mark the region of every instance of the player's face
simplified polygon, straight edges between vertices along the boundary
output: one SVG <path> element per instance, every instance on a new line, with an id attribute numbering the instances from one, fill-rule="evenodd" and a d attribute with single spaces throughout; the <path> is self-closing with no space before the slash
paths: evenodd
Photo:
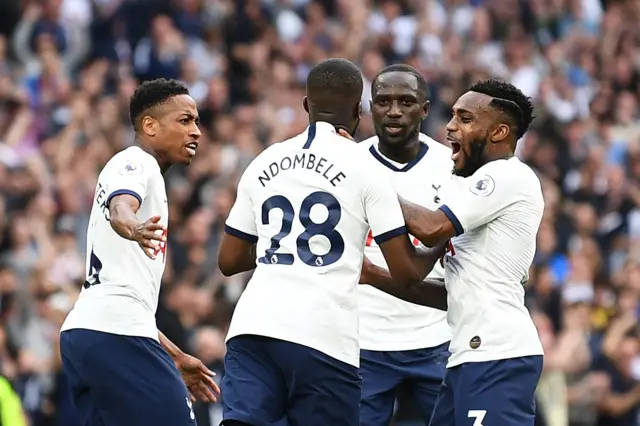
<path id="1" fill-rule="evenodd" d="M 470 176 L 483 165 L 487 162 L 485 156 L 486 147 L 490 140 L 490 132 L 494 125 L 495 120 L 494 113 L 489 104 L 492 98 L 484 94 L 473 92 L 467 92 L 458 99 L 453 107 L 452 118 L 446 127 L 447 131 L 447 139 L 450 143 L 452 148 L 452 159 L 454 163 L 454 174 L 465 177 Z"/>
<path id="2" fill-rule="evenodd" d="M 429 103 L 420 95 L 418 81 L 414 75 L 404 72 L 390 72 L 379 76 L 373 88 L 371 108 L 375 131 L 381 143 L 391 146 L 404 146 L 415 140 L 419 133 L 421 121 L 427 116 Z"/>
<path id="3" fill-rule="evenodd" d="M 154 148 L 159 155 L 169 164 L 180 164 L 189 165 L 196 152 L 201 134 L 198 126 L 199 122 L 199 117 L 195 101 L 188 95 L 180 95 L 172 98 L 163 105 L 163 114 L 158 120 L 158 129 L 156 135 L 156 145 Z"/>

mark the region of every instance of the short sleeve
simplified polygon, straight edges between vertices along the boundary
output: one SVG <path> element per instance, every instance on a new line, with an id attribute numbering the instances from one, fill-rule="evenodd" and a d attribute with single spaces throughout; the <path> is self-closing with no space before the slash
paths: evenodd
<path id="1" fill-rule="evenodd" d="M 226 221 L 225 228 L 225 232 L 228 234 L 252 243 L 258 242 L 256 219 L 250 192 L 249 175 L 249 169 L 247 169 L 241 178 L 237 190 L 237 197 Z"/>
<path id="2" fill-rule="evenodd" d="M 517 183 L 517 176 L 511 176 L 503 170 L 498 170 L 494 167 L 489 169 L 485 168 L 479 170 L 472 176 L 465 178 L 453 177 L 447 190 L 445 202 L 440 208 L 453 224 L 457 235 L 470 231 L 491 221 L 500 215 L 503 210 L 518 200 L 520 192 Z"/>
<path id="3" fill-rule="evenodd" d="M 378 245 L 393 238 L 407 233 L 407 229 L 398 198 L 396 193 L 388 179 L 374 172 L 369 172 L 367 177 L 364 195 L 364 205 L 368 223 L 375 241 Z"/>
<path id="4" fill-rule="evenodd" d="M 152 171 L 151 165 L 144 162 L 143 159 L 132 153 L 128 155 L 124 154 L 114 159 L 115 163 L 109 169 L 106 181 L 109 194 L 107 198 L 107 206 L 114 196 L 126 194 L 135 197 L 141 205 L 146 195 L 149 181 L 149 176 Z"/>

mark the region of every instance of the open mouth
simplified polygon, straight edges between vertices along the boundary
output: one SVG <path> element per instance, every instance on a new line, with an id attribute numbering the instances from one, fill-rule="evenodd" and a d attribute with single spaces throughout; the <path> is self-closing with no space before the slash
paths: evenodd
<path id="1" fill-rule="evenodd" d="M 452 149 L 452 154 L 451 159 L 455 162 L 460 155 L 461 151 L 461 145 L 456 139 L 449 137 L 447 137 Z"/>
<path id="2" fill-rule="evenodd" d="M 190 156 L 194 156 L 196 154 L 196 150 L 198 146 L 198 142 L 191 142 L 187 144 L 186 143 L 185 147 Z"/>
<path id="3" fill-rule="evenodd" d="M 404 130 L 404 126 L 394 123 L 390 123 L 385 125 L 385 131 L 390 135 L 396 135 L 400 134 Z"/>

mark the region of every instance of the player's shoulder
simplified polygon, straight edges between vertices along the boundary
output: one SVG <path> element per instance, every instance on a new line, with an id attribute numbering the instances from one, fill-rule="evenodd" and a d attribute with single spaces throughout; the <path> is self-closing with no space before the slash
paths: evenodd
<path id="1" fill-rule="evenodd" d="M 539 182 L 539 179 L 531 167 L 517 157 L 513 155 L 512 157 L 488 162 L 478 170 L 486 173 L 490 172 L 498 176 L 505 177 L 518 177 L 518 179 L 508 179 L 517 183 L 521 181 L 528 182 Z"/>
<path id="2" fill-rule="evenodd" d="M 498 184 L 503 187 L 508 188 L 511 192 L 526 193 L 530 195 L 541 194 L 541 183 L 538 177 L 531 167 L 514 156 L 510 158 L 491 161 L 480 168 L 472 177 L 471 185 L 474 185 L 475 191 L 484 192 L 491 192 Z"/>
<path id="3" fill-rule="evenodd" d="M 116 173 L 125 176 L 148 175 L 156 173 L 160 173 L 159 165 L 153 156 L 137 146 L 132 146 L 118 152 L 109 160 L 105 166 L 104 171 L 108 173 Z"/>
<path id="4" fill-rule="evenodd" d="M 254 158 L 250 164 L 254 164 L 255 165 L 264 163 L 272 160 L 283 152 L 290 148 L 290 143 L 291 139 L 288 140 L 274 143 L 263 150 Z"/>
<path id="5" fill-rule="evenodd" d="M 378 142 L 378 137 L 375 135 L 363 140 L 360 142 L 355 144 L 357 148 L 363 151 L 369 150 L 372 146 L 376 146 Z"/>

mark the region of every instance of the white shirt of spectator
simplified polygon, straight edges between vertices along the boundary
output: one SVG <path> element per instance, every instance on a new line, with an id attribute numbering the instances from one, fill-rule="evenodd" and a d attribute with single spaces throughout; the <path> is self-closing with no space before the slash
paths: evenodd
<path id="1" fill-rule="evenodd" d="M 313 348 L 350 365 L 359 366 L 358 321 L 358 304 L 357 289 L 362 263 L 365 241 L 370 228 L 378 243 L 407 231 L 396 193 L 385 175 L 378 173 L 372 156 L 356 144 L 336 134 L 334 127 L 328 123 L 318 122 L 296 137 L 269 147 L 250 164 L 239 182 L 237 198 L 226 222 L 226 232 L 257 244 L 257 267 L 236 307 L 227 338 L 248 334 L 271 337 Z"/>
<path id="2" fill-rule="evenodd" d="M 165 266 L 166 244 L 157 245 L 155 261 L 148 258 L 136 242 L 124 239 L 113 230 L 109 222 L 109 203 L 114 196 L 126 193 L 137 198 L 141 205 L 136 215 L 142 222 L 157 214 L 161 217 L 159 223 L 168 226 L 168 206 L 164 180 L 156 159 L 135 145 L 120 152 L 110 159 L 99 176 L 89 223 L 87 239 L 86 282 L 75 305 L 62 326 L 62 330 L 78 328 L 100 331 L 114 334 L 145 337 L 159 339 L 155 319 L 162 276 Z"/>
<path id="3" fill-rule="evenodd" d="M 409 303 L 369 286 L 359 286 L 360 338 L 360 349 L 380 351 L 400 351 L 434 347 L 451 340 L 451 329 L 447 323 L 446 312 Z M 406 164 L 400 164 L 391 160 L 380 153 L 378 149 L 378 138 L 375 136 L 364 141 L 360 144 L 376 161 L 374 165 L 376 173 L 388 176 L 396 192 L 405 199 L 434 210 L 442 204 L 442 186 L 451 176 L 453 168 L 451 157 L 451 149 L 420 133 L 420 139 L 423 144 L 416 160 Z M 371 236 L 366 241 L 365 255 L 375 264 L 384 268 L 388 268 L 380 249 Z M 433 278 L 444 278 L 444 271 L 439 262 L 429 276 Z M 412 237 L 414 244 L 419 245 L 419 241 Z"/>
<path id="4" fill-rule="evenodd" d="M 533 171 L 516 157 L 489 162 L 468 178 L 453 177 L 443 196 L 446 204 L 439 208 L 446 213 L 456 228 L 458 235 L 451 240 L 452 248 L 445 258 L 445 281 L 448 292 L 448 321 L 453 331 L 448 367 L 470 362 L 481 362 L 544 354 L 536 329 L 524 304 L 524 284 L 535 253 L 537 232 L 541 221 L 544 205 L 540 181 Z"/>

